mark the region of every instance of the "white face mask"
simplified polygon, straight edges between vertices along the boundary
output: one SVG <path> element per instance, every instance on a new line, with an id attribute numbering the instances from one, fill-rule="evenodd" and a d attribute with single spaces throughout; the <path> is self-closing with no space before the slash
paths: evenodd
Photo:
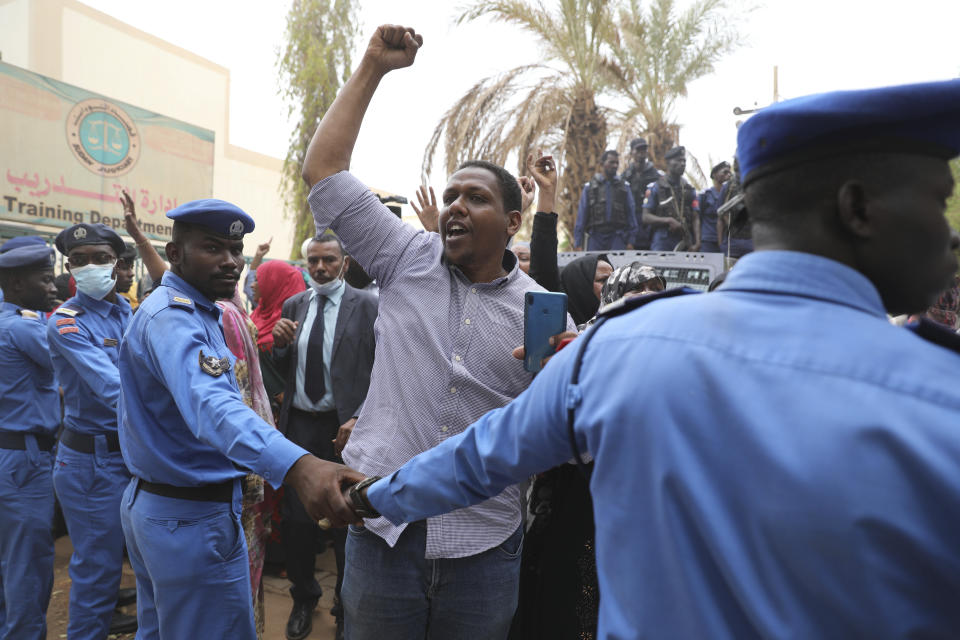
<path id="1" fill-rule="evenodd" d="M 310 286 L 319 294 L 325 296 L 329 296 L 337 292 L 343 286 L 344 282 L 341 278 L 346 261 L 344 260 L 337 275 L 331 280 L 325 283 L 318 283 L 311 277 L 309 281 Z"/>
<path id="2" fill-rule="evenodd" d="M 70 272 L 73 276 L 78 290 L 89 296 L 101 301 L 116 286 L 116 279 L 114 273 L 114 264 L 100 265 L 89 264 L 82 267 L 72 268 Z"/>

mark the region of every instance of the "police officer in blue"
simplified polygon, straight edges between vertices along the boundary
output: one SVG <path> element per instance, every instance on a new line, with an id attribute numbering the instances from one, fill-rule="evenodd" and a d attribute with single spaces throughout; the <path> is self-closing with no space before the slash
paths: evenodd
<path id="1" fill-rule="evenodd" d="M 116 292 L 118 258 L 126 249 L 121 237 L 106 225 L 80 223 L 67 228 L 56 237 L 55 246 L 67 259 L 66 266 L 76 282 L 77 294 L 59 307 L 47 322 L 47 335 L 52 359 L 64 399 L 64 426 L 53 472 L 54 485 L 66 522 L 73 547 L 69 570 L 72 583 L 70 592 L 68 638 L 99 640 L 111 633 L 130 632 L 136 630 L 136 617 L 114 613 L 121 578 L 123 555 L 123 535 L 120 520 L 120 498 L 130 478 L 121 454 L 117 429 L 117 408 L 120 391 L 119 356 L 120 342 L 133 314 L 129 302 Z"/>
<path id="2" fill-rule="evenodd" d="M 53 583 L 54 545 L 52 534 L 54 495 L 52 481 L 53 449 L 60 420 L 59 395 L 49 354 L 44 313 L 52 310 L 55 298 L 53 250 L 42 241 L 29 243 L 0 254 L 0 287 L 5 295 L 0 307 L 0 502 L 3 512 L 0 522 L 0 640 L 44 640 L 46 636 L 46 611 Z"/>
<path id="3" fill-rule="evenodd" d="M 731 178 L 730 162 L 723 161 L 711 168 L 710 177 L 713 184 L 701 194 L 699 201 L 700 205 L 701 251 L 706 252 L 721 252 L 718 236 L 718 221 L 717 210 L 721 202 L 721 192 L 725 183 Z"/>
<path id="4" fill-rule="evenodd" d="M 630 141 L 630 157 L 631 161 L 628 167 L 621 175 L 621 179 L 629 184 L 633 195 L 635 204 L 642 204 L 647 187 L 659 179 L 663 174 L 648 160 L 648 144 L 645 138 L 639 137 Z M 639 227 L 633 243 L 636 250 L 648 250 L 650 246 L 652 233 L 650 228 L 642 223 L 642 218 L 638 214 L 638 223 Z"/>
<path id="5" fill-rule="evenodd" d="M 680 146 L 670 149 L 664 156 L 667 163 L 667 173 L 647 188 L 642 207 L 642 223 L 652 229 L 651 251 L 699 251 L 701 242 L 700 234 L 699 203 L 696 191 L 683 177 L 686 166 L 685 147 Z"/>
<path id="6" fill-rule="evenodd" d="M 960 240 L 943 215 L 954 185 L 948 160 L 960 153 L 960 79 L 869 90 L 835 92 L 776 103 L 753 116 L 738 129 L 738 150 L 756 250 L 741 259 L 718 290 L 686 296 L 681 289 L 627 300 L 551 360 L 524 394 L 381 480 L 368 479 L 348 491 L 360 517 L 383 515 L 394 523 L 414 521 L 480 501 L 518 480 L 569 459 L 576 448 L 594 456 L 590 486 L 595 511 L 601 638 L 955 638 L 960 628 L 960 551 L 960 434 L 960 341 L 954 333 L 925 322 L 908 329 L 890 324 L 886 313 L 920 312 L 953 280 Z M 650 378 L 679 381 L 667 387 L 648 384 Z M 645 376 L 635 376 L 635 363 L 643 360 Z"/>
<path id="7" fill-rule="evenodd" d="M 602 173 L 596 174 L 592 180 L 584 186 L 579 203 L 574 232 L 574 250 L 584 249 L 592 251 L 633 249 L 633 241 L 639 227 L 636 216 L 634 198 L 629 185 L 616 175 L 619 165 L 619 154 L 614 150 L 605 150 L 601 157 Z"/>
<path id="8" fill-rule="evenodd" d="M 334 525 L 356 520 L 338 491 L 342 482 L 363 477 L 338 464 L 317 459 L 285 438 L 243 403 L 233 369 L 234 359 L 226 344 L 215 299 L 233 297 L 243 265 L 243 236 L 254 229 L 254 220 L 234 204 L 210 199 L 189 202 L 166 213 L 173 222 L 172 239 L 165 247 L 170 266 L 157 289 L 140 305 L 121 344 L 119 365 L 121 385 L 119 438 L 124 459 L 133 476 L 122 497 L 121 518 L 130 560 L 137 578 L 139 634 L 141 640 L 199 638 L 255 639 L 247 549 L 240 521 L 243 476 L 251 470 L 275 487 L 292 484 L 310 516 L 330 515 Z"/>
<path id="9" fill-rule="evenodd" d="M 46 246 L 47 242 L 43 238 L 33 235 L 28 236 L 18 236 L 7 241 L 0 247 L 0 254 L 2 254 L 19 247 L 33 245 L 41 245 Z M 4 296 L 2 290 L 0 290 L 0 303 L 4 302 Z"/>

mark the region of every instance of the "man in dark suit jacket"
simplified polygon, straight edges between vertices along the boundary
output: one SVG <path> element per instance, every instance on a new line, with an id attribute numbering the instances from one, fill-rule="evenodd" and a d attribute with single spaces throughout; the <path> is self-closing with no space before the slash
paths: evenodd
<path id="1" fill-rule="evenodd" d="M 275 360 L 286 381 L 278 428 L 287 438 L 323 459 L 341 461 L 339 455 L 349 436 L 367 394 L 375 351 L 374 324 L 377 314 L 377 295 L 352 288 L 342 279 L 350 263 L 336 235 L 326 234 L 309 242 L 306 255 L 311 281 L 307 290 L 285 301 L 280 319 L 273 330 Z M 292 583 L 293 609 L 288 620 L 286 635 L 291 640 L 307 637 L 312 629 L 312 614 L 322 591 L 314 576 L 317 524 L 310 519 L 292 487 L 286 486 L 282 509 L 282 534 L 287 574 Z M 345 529 L 331 530 L 338 572 L 334 613 L 338 622 L 338 637 L 343 625 L 339 597 L 343 571 Z"/>

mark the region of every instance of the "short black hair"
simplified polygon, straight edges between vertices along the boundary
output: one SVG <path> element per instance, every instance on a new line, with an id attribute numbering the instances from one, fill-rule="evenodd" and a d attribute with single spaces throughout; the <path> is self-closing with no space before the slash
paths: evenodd
<path id="1" fill-rule="evenodd" d="M 314 236 L 309 244 L 318 243 L 326 243 L 335 242 L 338 246 L 341 256 L 347 255 L 345 251 L 342 243 L 338 236 L 333 231 L 328 230 L 323 233 Z"/>
<path id="2" fill-rule="evenodd" d="M 522 206 L 522 194 L 516 178 L 508 171 L 504 168 L 494 163 L 482 160 L 470 160 L 463 163 L 457 167 L 456 172 L 468 168 L 479 168 L 484 169 L 492 173 L 497 179 L 503 202 L 504 212 L 516 211 L 520 211 Z"/>
<path id="3" fill-rule="evenodd" d="M 605 162 L 608 157 L 612 155 L 619 157 L 619 152 L 613 149 L 609 149 L 605 150 L 601 156 L 600 161 L 601 163 Z"/>
<path id="4" fill-rule="evenodd" d="M 751 221 L 790 228 L 805 222 L 806 214 L 836 205 L 837 190 L 848 180 L 857 179 L 873 190 L 880 191 L 895 187 L 909 177 L 903 174 L 906 170 L 896 154 L 868 152 L 845 154 L 809 162 L 775 173 L 760 177 L 750 183 L 744 189 L 746 207 Z"/>

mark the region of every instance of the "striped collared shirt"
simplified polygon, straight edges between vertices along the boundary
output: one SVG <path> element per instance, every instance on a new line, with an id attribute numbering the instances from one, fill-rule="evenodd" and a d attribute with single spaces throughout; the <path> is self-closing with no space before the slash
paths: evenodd
<path id="1" fill-rule="evenodd" d="M 505 251 L 504 265 L 509 274 L 488 283 L 471 283 L 457 268 L 445 262 L 440 235 L 416 230 L 393 215 L 363 184 L 344 171 L 315 184 L 308 199 L 319 232 L 331 228 L 341 239 L 346 249 L 380 285 L 379 315 L 375 325 L 377 343 L 369 393 L 343 456 L 346 463 L 368 475 L 387 475 L 418 454 L 459 433 L 488 411 L 507 404 L 529 385 L 533 377 L 510 352 L 523 343 L 523 312 L 525 291 L 544 290 L 518 268 L 514 254 Z M 519 526 L 521 514 L 520 490 L 515 484 L 486 502 L 427 520 L 426 558 L 453 558 L 471 556 L 501 544 Z M 393 546 L 404 529 L 382 518 L 366 521 L 366 526 Z"/>

